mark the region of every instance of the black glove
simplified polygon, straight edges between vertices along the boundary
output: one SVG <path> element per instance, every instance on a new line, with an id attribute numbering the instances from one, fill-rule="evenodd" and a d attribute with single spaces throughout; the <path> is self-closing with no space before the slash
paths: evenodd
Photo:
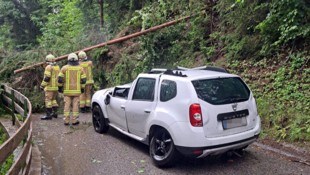
<path id="1" fill-rule="evenodd" d="M 41 88 L 39 89 L 44 90 L 44 87 L 42 86 L 39 87 Z"/>
<path id="2" fill-rule="evenodd" d="M 58 87 L 58 91 L 59 93 L 63 93 L 63 87 Z"/>
<path id="3" fill-rule="evenodd" d="M 83 87 L 81 90 L 81 93 L 84 93 L 85 91 L 85 89 Z"/>

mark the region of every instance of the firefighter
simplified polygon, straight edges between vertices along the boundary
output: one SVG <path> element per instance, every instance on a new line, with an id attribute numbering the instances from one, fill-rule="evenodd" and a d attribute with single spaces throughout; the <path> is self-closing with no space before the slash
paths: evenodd
<path id="1" fill-rule="evenodd" d="M 59 88 L 59 92 L 64 94 L 64 125 L 69 125 L 70 121 L 70 112 L 72 112 L 71 124 L 74 125 L 78 125 L 79 123 L 78 116 L 79 118 L 79 98 L 80 94 L 84 92 L 85 85 L 86 81 L 86 76 L 84 72 L 82 67 L 79 65 L 78 56 L 74 53 L 72 53 L 68 55 L 68 64 L 62 67 L 59 74 L 58 78 Z"/>
<path id="2" fill-rule="evenodd" d="M 58 105 L 56 100 L 58 93 L 58 88 L 57 77 L 60 69 L 58 65 L 56 65 L 55 60 L 55 56 L 51 54 L 50 54 L 46 56 L 45 60 L 47 64 L 46 68 L 45 66 L 44 76 L 43 80 L 40 86 L 41 89 L 44 89 L 45 93 L 45 101 L 46 115 L 40 118 L 43 120 L 49 120 L 53 117 L 57 118 L 57 111 Z"/>
<path id="3" fill-rule="evenodd" d="M 89 112 L 91 108 L 91 95 L 94 82 L 93 77 L 92 71 L 93 65 L 92 61 L 89 60 L 85 52 L 84 51 L 80 51 L 78 54 L 78 56 L 80 60 L 80 64 L 83 68 L 84 71 L 86 75 L 86 81 L 85 92 L 80 95 L 80 109 L 82 113 Z"/>

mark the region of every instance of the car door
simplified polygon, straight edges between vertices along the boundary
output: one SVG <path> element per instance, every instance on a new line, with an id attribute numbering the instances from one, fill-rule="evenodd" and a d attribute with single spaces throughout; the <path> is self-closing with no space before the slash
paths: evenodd
<path id="1" fill-rule="evenodd" d="M 154 110 L 156 105 L 155 98 L 156 94 L 155 93 L 156 78 L 154 77 L 140 77 L 137 81 L 135 88 L 133 92 L 132 97 L 126 104 L 126 113 L 128 128 L 129 132 L 136 135 L 140 137 L 144 137 L 145 135 L 145 129 L 146 123 L 148 119 Z"/>
<path id="2" fill-rule="evenodd" d="M 107 110 L 109 118 L 111 124 L 113 124 L 117 127 L 125 131 L 128 131 L 127 126 L 127 124 L 125 112 L 125 104 L 127 100 L 127 97 L 120 94 L 123 94 L 117 91 L 121 91 L 124 89 L 119 89 L 115 88 L 113 93 L 111 96 L 109 105 L 107 106 Z"/>

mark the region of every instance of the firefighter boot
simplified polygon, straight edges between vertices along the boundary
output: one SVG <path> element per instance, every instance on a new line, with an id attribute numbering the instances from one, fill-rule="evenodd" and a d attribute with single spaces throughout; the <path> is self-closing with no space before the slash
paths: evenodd
<path id="1" fill-rule="evenodd" d="M 53 112 L 52 113 L 52 117 L 57 118 L 58 118 L 58 112 L 57 114 L 58 107 L 52 107 Z"/>
<path id="2" fill-rule="evenodd" d="M 80 108 L 81 112 L 82 113 L 86 113 L 86 107 L 82 107 Z"/>
<path id="3" fill-rule="evenodd" d="M 88 106 L 84 107 L 86 108 L 86 112 L 91 112 L 91 107 Z"/>
<path id="4" fill-rule="evenodd" d="M 52 108 L 46 108 L 46 115 L 42 117 L 41 116 L 41 120 L 51 120 L 52 118 Z"/>
<path id="5" fill-rule="evenodd" d="M 72 125 L 78 125 L 80 123 L 78 119 L 80 117 L 76 116 L 73 116 L 72 121 Z"/>

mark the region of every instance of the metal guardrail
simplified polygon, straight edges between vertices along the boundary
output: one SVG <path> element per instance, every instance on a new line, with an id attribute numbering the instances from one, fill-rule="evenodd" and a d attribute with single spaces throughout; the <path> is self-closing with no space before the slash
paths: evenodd
<path id="1" fill-rule="evenodd" d="M 8 171 L 7 174 L 11 175 L 15 175 L 19 174 L 28 175 L 29 173 L 31 163 L 32 151 L 32 124 L 31 120 L 32 110 L 32 106 L 28 98 L 19 92 L 10 87 L 6 85 L 1 85 L 1 90 L 0 99 L 3 103 L 6 109 L 11 112 L 12 118 L 12 124 L 18 123 L 18 117 L 16 117 L 16 112 L 23 117 L 23 121 L 19 122 L 21 123 L 17 131 L 5 142 L 0 146 L 0 165 L 5 162 L 8 157 L 12 154 L 17 147 L 21 147 L 21 150 L 15 159 L 14 163 Z"/>

